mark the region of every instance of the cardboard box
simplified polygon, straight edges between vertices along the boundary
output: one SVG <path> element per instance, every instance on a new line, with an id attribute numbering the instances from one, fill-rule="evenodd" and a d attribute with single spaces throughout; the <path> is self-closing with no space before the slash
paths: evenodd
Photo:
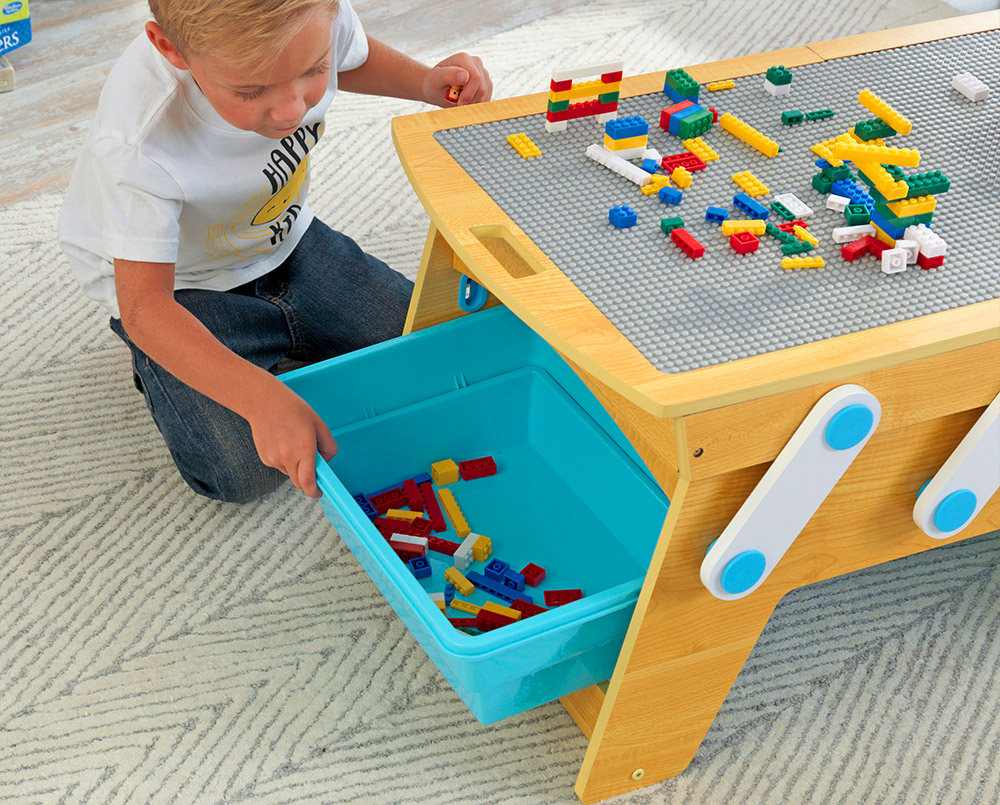
<path id="1" fill-rule="evenodd" d="M 28 0 L 11 0 L 5 3 L 0 0 L 0 32 L 0 56 L 30 42 L 32 37 Z"/>

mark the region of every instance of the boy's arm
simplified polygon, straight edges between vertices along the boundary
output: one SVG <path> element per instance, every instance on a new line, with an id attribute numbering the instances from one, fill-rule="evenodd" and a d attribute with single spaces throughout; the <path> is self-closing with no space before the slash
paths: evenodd
<path id="1" fill-rule="evenodd" d="M 368 36 L 369 54 L 365 63 L 356 69 L 340 73 L 338 77 L 339 88 L 347 91 L 422 101 L 444 107 L 457 105 L 446 98 L 449 86 L 460 85 L 462 90 L 457 106 L 491 100 L 493 86 L 488 73 L 479 58 L 465 53 L 456 54 L 430 68 Z"/>
<path id="2" fill-rule="evenodd" d="M 115 285 L 123 327 L 135 345 L 153 360 L 181 381 L 245 418 L 251 426 L 254 442 L 263 463 L 287 474 L 296 486 L 313 498 L 321 495 L 315 481 L 315 454 L 318 450 L 328 461 L 336 452 L 336 445 L 327 427 L 308 404 L 271 374 L 237 355 L 225 346 L 192 314 L 175 301 L 173 293 L 174 268 L 172 264 L 139 262 L 115 259 Z"/>

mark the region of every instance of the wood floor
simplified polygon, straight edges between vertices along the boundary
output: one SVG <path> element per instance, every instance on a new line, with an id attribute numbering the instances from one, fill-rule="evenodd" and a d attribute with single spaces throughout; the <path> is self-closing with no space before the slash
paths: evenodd
<path id="1" fill-rule="evenodd" d="M 50 188 L 65 187 L 106 75 L 125 47 L 141 30 L 142 24 L 150 17 L 145 0 L 37 0 L 31 3 L 33 42 L 8 56 L 15 69 L 16 90 L 0 95 L 0 207 Z M 475 3 L 468 0 L 432 0 L 408 4 L 392 0 L 355 0 L 354 5 L 371 35 L 419 59 L 442 58 L 486 36 L 502 31 L 580 3 L 584 0 L 532 0 L 516 3 Z"/>

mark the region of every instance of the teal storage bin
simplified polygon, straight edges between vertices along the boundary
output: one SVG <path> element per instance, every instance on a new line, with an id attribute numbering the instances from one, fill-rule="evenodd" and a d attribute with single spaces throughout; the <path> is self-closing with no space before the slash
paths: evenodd
<path id="1" fill-rule="evenodd" d="M 308 402 L 331 429 L 340 451 L 328 464 L 317 459 L 323 511 L 404 623 L 480 722 L 489 724 L 611 677 L 669 502 L 624 435 L 586 386 L 550 346 L 503 307 L 498 307 L 282 375 L 281 379 Z M 584 598 L 488 633 L 473 635 L 454 629 L 426 593 L 443 591 L 443 572 L 453 564 L 450 556 L 428 552 L 434 576 L 418 581 L 362 512 L 352 495 L 371 493 L 430 470 L 431 463 L 448 458 L 458 461 L 490 455 L 497 460 L 498 475 L 450 485 L 473 531 L 492 538 L 493 555 L 518 570 L 531 562 L 546 568 L 547 577 L 539 587 L 524 589 L 542 607 L 544 589 L 582 589 Z M 469 600 L 479 604 L 490 598 L 478 590 Z M 450 528 L 443 538 L 462 541 Z M 475 561 L 469 569 L 482 572 L 483 563 Z"/>

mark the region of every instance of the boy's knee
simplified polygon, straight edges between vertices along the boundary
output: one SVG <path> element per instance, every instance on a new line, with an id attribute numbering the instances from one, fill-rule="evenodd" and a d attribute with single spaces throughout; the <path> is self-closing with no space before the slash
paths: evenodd
<path id="1" fill-rule="evenodd" d="M 182 476 L 191 489 L 200 495 L 219 501 L 235 503 L 249 503 L 261 498 L 278 488 L 287 477 L 281 472 L 258 462 L 258 467 L 237 466 L 233 464 L 216 467 L 211 478 L 203 478 L 181 471 Z"/>
<path id="2" fill-rule="evenodd" d="M 230 503 L 250 503 L 261 498 L 277 489 L 286 478 L 285 474 L 261 462 L 251 444 L 249 450 L 234 450 L 230 452 L 215 451 L 211 460 L 206 460 L 204 453 L 188 463 L 185 456 L 174 455 L 174 461 L 188 486 L 201 496 Z"/>

